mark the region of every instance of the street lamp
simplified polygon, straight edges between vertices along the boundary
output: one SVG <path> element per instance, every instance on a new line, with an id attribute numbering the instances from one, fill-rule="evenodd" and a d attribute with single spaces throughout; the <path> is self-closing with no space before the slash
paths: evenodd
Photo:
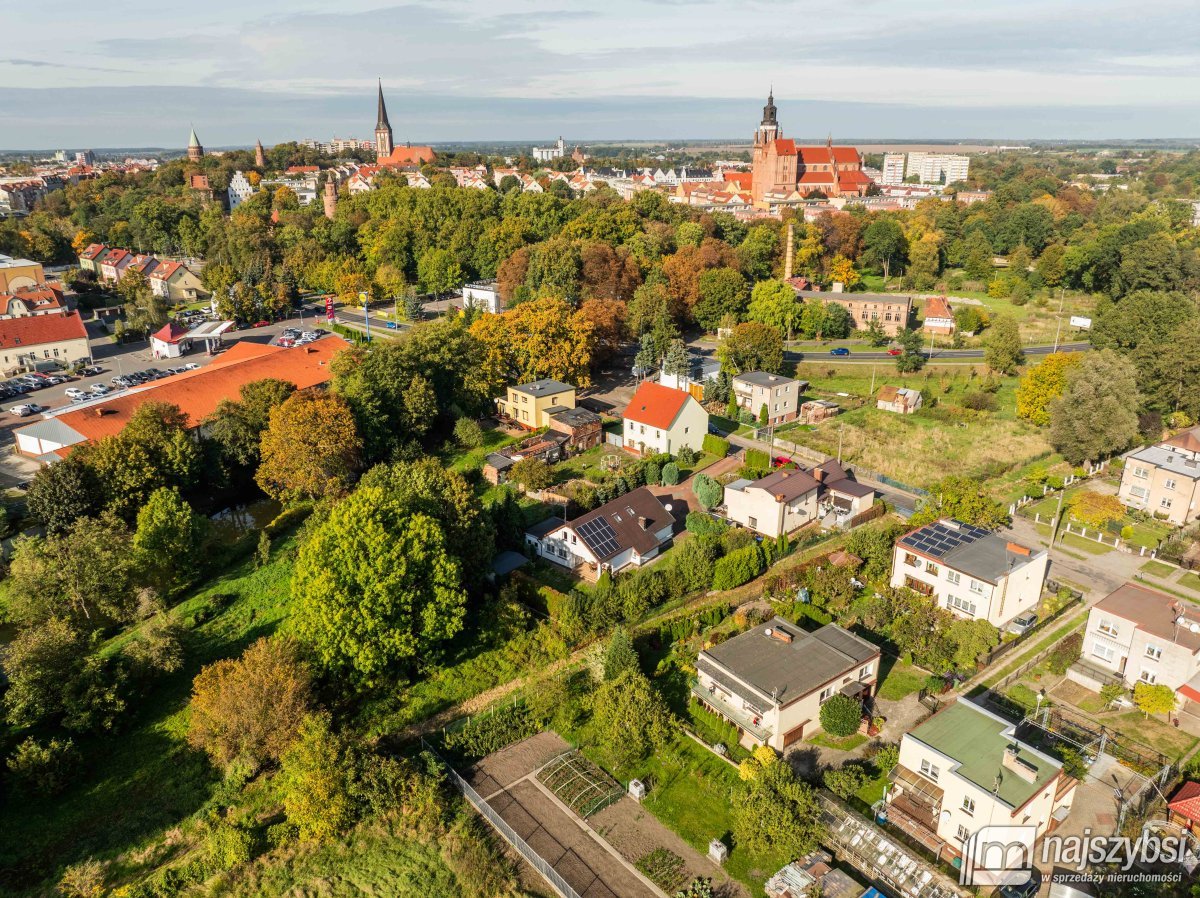
<path id="1" fill-rule="evenodd" d="M 366 291 L 359 292 L 359 294 L 363 307 L 366 335 L 366 342 L 370 343 L 369 313 L 368 300 L 368 295 Z"/>

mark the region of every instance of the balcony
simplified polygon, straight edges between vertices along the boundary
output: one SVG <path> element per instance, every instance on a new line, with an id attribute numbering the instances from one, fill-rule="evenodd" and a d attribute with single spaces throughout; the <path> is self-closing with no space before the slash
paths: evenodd
<path id="1" fill-rule="evenodd" d="M 773 735 L 773 728 L 754 722 L 754 714 L 735 705 L 736 699 L 727 699 L 720 691 L 711 691 L 697 680 L 692 683 L 690 694 L 704 705 L 760 742 L 767 742 Z"/>
<path id="2" fill-rule="evenodd" d="M 934 592 L 934 587 L 930 584 L 906 575 L 905 578 L 905 586 L 910 589 L 924 596 L 932 596 Z"/>

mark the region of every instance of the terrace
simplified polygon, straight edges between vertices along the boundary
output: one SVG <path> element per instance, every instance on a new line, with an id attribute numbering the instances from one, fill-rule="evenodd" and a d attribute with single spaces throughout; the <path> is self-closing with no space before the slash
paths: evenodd
<path id="1" fill-rule="evenodd" d="M 750 712 L 739 708 L 715 690 L 711 691 L 701 685 L 697 680 L 691 684 L 691 694 L 705 706 L 741 729 L 752 734 L 756 739 L 766 742 L 773 734 L 772 729 L 755 722 L 755 718 Z"/>

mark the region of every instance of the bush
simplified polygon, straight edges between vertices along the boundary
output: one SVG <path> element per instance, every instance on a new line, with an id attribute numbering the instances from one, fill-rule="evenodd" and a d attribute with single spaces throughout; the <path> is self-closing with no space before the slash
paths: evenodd
<path id="1" fill-rule="evenodd" d="M 719 535 L 725 532 L 729 527 L 726 523 L 703 512 L 694 511 L 687 514 L 685 526 L 687 531 L 696 535 Z"/>
<path id="2" fill-rule="evenodd" d="M 249 861 L 252 853 L 253 840 L 249 832 L 228 823 L 220 823 L 210 833 L 206 842 L 208 859 L 213 872 L 228 871 Z"/>
<path id="3" fill-rule="evenodd" d="M 1053 650 L 1048 657 L 1046 662 L 1048 670 L 1057 675 L 1062 675 L 1080 658 L 1083 641 L 1083 636 L 1079 633 L 1072 633 L 1061 641 Z"/>
<path id="4" fill-rule="evenodd" d="M 759 449 L 746 449 L 744 459 L 744 467 L 748 469 L 755 470 L 769 471 L 771 464 L 771 459 L 767 452 Z"/>
<path id="5" fill-rule="evenodd" d="M 868 782 L 870 778 L 861 764 L 848 761 L 839 768 L 833 768 L 825 771 L 823 778 L 826 788 L 843 800 L 848 799 Z"/>
<path id="6" fill-rule="evenodd" d="M 829 734 L 836 737 L 847 737 L 858 731 L 862 718 L 862 703 L 856 699 L 836 693 L 821 706 L 819 716 L 822 729 Z"/>
<path id="7" fill-rule="evenodd" d="M 719 458 L 725 457 L 728 453 L 730 446 L 729 441 L 714 434 L 706 434 L 703 439 L 702 447 L 705 452 L 715 455 Z"/>
<path id="8" fill-rule="evenodd" d="M 693 491 L 702 507 L 709 511 L 722 503 L 724 489 L 722 485 L 711 477 L 703 473 L 698 473 L 695 478 L 693 485 Z"/>
<path id="9" fill-rule="evenodd" d="M 761 550 L 754 544 L 731 552 L 717 561 L 714 570 L 712 588 L 718 590 L 728 590 L 748 582 L 762 573 L 764 569 L 764 560 Z"/>
<path id="10" fill-rule="evenodd" d="M 696 462 L 697 454 L 691 447 L 685 445 L 678 450 L 676 457 L 677 462 L 684 467 L 690 467 Z"/>
<path id="11" fill-rule="evenodd" d="M 892 743 L 880 743 L 871 760 L 879 774 L 884 775 L 888 773 L 899 763 L 899 745 Z"/>
<path id="12" fill-rule="evenodd" d="M 673 486 L 678 484 L 680 475 L 678 465 L 674 462 L 669 462 L 662 467 L 661 476 L 661 482 L 663 486 Z"/>
<path id="13" fill-rule="evenodd" d="M 995 411 L 998 407 L 998 401 L 994 395 L 988 392 L 982 391 L 972 391 L 967 393 L 963 396 L 962 403 L 966 408 L 978 411 Z"/>
<path id="14" fill-rule="evenodd" d="M 470 418 L 462 417 L 457 420 L 454 427 L 454 437 L 461 447 L 468 449 L 474 449 L 482 446 L 484 438 L 483 431 L 479 423 Z"/>
<path id="15" fill-rule="evenodd" d="M 21 743 L 7 763 L 13 783 L 21 792 L 46 796 L 55 795 L 63 791 L 76 773 L 80 764 L 80 756 L 71 739 L 51 739 L 44 744 L 31 737 Z"/>
<path id="16" fill-rule="evenodd" d="M 645 481 L 649 484 L 658 484 L 661 478 L 661 469 L 659 464 L 653 461 L 648 461 L 644 466 Z"/>
<path id="17" fill-rule="evenodd" d="M 464 759 L 475 759 L 480 758 L 536 733 L 539 728 L 523 704 L 511 704 L 472 718 L 460 730 L 447 732 L 443 744 L 448 751 Z"/>

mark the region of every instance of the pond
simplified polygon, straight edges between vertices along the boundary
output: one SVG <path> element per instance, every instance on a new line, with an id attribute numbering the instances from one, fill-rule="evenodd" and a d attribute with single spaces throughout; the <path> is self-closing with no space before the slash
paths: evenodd
<path id="1" fill-rule="evenodd" d="M 276 500 L 264 497 L 253 502 L 224 509 L 210 516 L 211 531 L 218 542 L 231 543 L 248 533 L 260 530 L 276 518 L 282 510 L 282 505 Z"/>

